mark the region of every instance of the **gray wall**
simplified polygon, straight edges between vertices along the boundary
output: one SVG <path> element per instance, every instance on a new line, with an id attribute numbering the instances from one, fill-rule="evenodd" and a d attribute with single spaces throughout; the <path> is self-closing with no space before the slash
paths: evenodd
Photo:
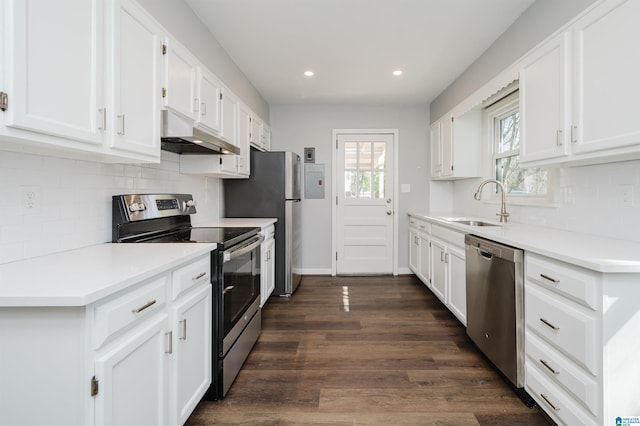
<path id="1" fill-rule="evenodd" d="M 428 132 L 429 114 L 427 105 L 420 106 L 271 106 L 272 150 L 293 151 L 302 155 L 304 147 L 316 147 L 316 163 L 325 164 L 326 182 L 325 191 L 325 199 L 302 199 L 302 256 L 301 266 L 304 273 L 330 273 L 332 257 L 331 248 L 331 218 L 332 212 L 331 193 L 332 159 L 333 151 L 332 130 L 337 129 L 399 129 L 399 172 L 399 184 L 411 184 L 411 192 L 396 194 L 399 199 L 399 233 L 398 237 L 399 253 L 398 265 L 401 273 L 408 272 L 408 235 L 406 231 L 408 224 L 407 212 L 411 210 L 422 211 L 428 210 L 428 166 L 429 162 L 428 143 Z"/>
<path id="2" fill-rule="evenodd" d="M 256 113 L 259 117 L 268 122 L 269 118 L 269 105 L 237 66 L 218 42 L 183 0 L 138 0 L 143 7 L 181 43 L 187 47 L 191 52 L 219 78 Z"/>
<path id="3" fill-rule="evenodd" d="M 537 0 L 473 63 L 446 89 L 430 104 L 431 122 L 437 120 L 488 82 L 511 65 L 531 49 L 573 18 L 595 0 Z"/>

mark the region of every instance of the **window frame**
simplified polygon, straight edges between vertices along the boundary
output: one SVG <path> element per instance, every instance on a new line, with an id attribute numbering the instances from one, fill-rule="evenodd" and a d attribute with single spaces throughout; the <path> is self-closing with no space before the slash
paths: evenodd
<path id="1" fill-rule="evenodd" d="M 483 125 L 485 129 L 485 142 L 487 149 L 489 161 L 486 175 L 491 179 L 497 179 L 497 174 L 496 165 L 498 160 L 502 158 L 506 158 L 520 154 L 520 149 L 507 151 L 498 154 L 498 143 L 500 120 L 511 115 L 516 111 L 520 111 L 519 92 L 517 88 L 514 91 L 495 101 L 485 107 L 483 121 Z M 554 185 L 556 173 L 555 169 L 545 169 L 547 173 L 547 192 L 545 195 L 516 193 L 505 193 L 506 198 L 510 204 L 521 205 L 550 206 L 554 206 L 555 202 Z M 491 191 L 491 197 L 488 201 L 495 203 L 500 202 L 501 195 L 496 185 L 495 191 Z M 522 115 L 519 120 L 522 122 Z"/>

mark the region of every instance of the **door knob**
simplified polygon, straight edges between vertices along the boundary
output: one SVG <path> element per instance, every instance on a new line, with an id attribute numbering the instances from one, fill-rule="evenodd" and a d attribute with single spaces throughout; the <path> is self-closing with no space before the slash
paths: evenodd
<path id="1" fill-rule="evenodd" d="M 392 211 L 391 210 L 387 210 L 386 213 L 387 215 L 391 215 L 392 213 Z"/>
<path id="2" fill-rule="evenodd" d="M 389 197 L 386 201 L 387 203 L 391 203 L 392 199 L 390 198 Z"/>

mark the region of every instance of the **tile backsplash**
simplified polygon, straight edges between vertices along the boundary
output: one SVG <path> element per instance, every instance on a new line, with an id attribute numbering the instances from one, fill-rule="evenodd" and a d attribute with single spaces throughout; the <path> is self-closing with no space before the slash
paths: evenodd
<path id="1" fill-rule="evenodd" d="M 534 206 L 518 205 L 507 202 L 507 209 L 510 214 L 510 221 L 543 226 L 570 231 L 592 234 L 613 238 L 640 242 L 640 227 L 637 222 L 640 217 L 640 160 L 558 169 L 556 181 L 553 187 L 556 202 L 551 206 Z M 476 216 L 493 217 L 499 210 L 499 204 L 474 201 L 473 195 L 480 181 L 475 179 L 454 182 L 453 187 L 452 211 Z"/>
<path id="2" fill-rule="evenodd" d="M 0 264 L 13 261 L 111 241 L 111 195 L 126 193 L 167 192 L 191 193 L 198 202 L 197 213 L 192 220 L 196 225 L 220 217 L 220 179 L 179 174 L 179 155 L 163 151 L 161 164 L 138 165 L 108 164 L 4 151 L 0 151 Z"/>

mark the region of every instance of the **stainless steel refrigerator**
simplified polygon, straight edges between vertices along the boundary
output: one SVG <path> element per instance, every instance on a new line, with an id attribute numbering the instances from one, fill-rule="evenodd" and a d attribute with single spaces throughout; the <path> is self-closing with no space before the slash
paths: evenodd
<path id="1" fill-rule="evenodd" d="M 250 157 L 250 179 L 224 180 L 225 217 L 263 218 L 277 218 L 275 225 L 275 239 L 276 251 L 275 276 L 276 280 L 274 294 L 286 296 L 293 294 L 300 282 L 301 277 L 299 273 L 300 239 L 301 163 L 300 156 L 292 152 L 262 152 L 252 149 Z"/>

